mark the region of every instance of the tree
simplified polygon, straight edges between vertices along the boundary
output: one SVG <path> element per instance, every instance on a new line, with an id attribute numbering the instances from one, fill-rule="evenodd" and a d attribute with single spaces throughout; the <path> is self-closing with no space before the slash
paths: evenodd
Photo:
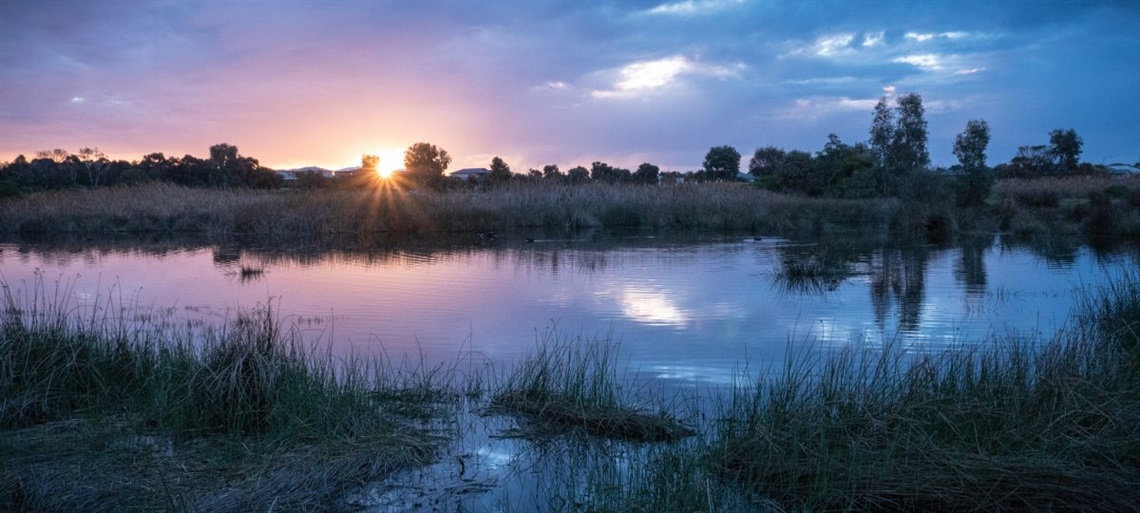
<path id="1" fill-rule="evenodd" d="M 422 142 L 413 144 L 405 151 L 404 160 L 407 175 L 421 186 L 436 186 L 442 181 L 443 173 L 451 162 L 451 158 L 446 151 L 431 144 Z"/>
<path id="2" fill-rule="evenodd" d="M 363 154 L 361 158 L 361 173 L 370 173 L 375 174 L 379 165 L 380 157 L 376 155 L 368 154 Z"/>
<path id="3" fill-rule="evenodd" d="M 542 171 L 544 179 L 555 180 L 560 180 L 563 176 L 560 171 L 558 166 L 554 164 L 550 164 L 543 167 Z"/>
<path id="4" fill-rule="evenodd" d="M 904 173 L 908 173 L 926 169 L 930 163 L 929 154 L 926 147 L 927 137 L 927 123 L 925 119 L 921 96 L 914 93 L 907 93 L 897 99 L 897 123 L 893 134 L 892 151 L 892 158 L 895 168 Z"/>
<path id="5" fill-rule="evenodd" d="M 107 159 L 105 154 L 96 148 L 90 148 L 84 147 L 77 154 L 82 165 L 86 173 L 86 180 L 90 185 L 97 186 L 103 182 L 107 170 L 110 166 L 110 161 Z"/>
<path id="6" fill-rule="evenodd" d="M 1082 140 L 1073 129 L 1063 130 L 1057 129 L 1050 132 L 1050 141 L 1049 154 L 1053 161 L 1059 167 L 1058 172 L 1067 173 L 1074 171 L 1077 167 L 1082 150 L 1083 142 Z"/>
<path id="7" fill-rule="evenodd" d="M 642 163 L 633 174 L 634 181 L 644 184 L 657 184 L 660 170 L 658 166 L 648 163 Z"/>
<path id="8" fill-rule="evenodd" d="M 781 189 L 794 191 L 816 196 L 821 193 L 826 180 L 820 180 L 815 171 L 815 165 L 812 155 L 806 151 L 794 150 L 787 153 L 778 165 L 773 175 L 778 185 Z"/>
<path id="9" fill-rule="evenodd" d="M 963 169 L 968 170 L 981 169 L 986 167 L 986 149 L 990 140 L 990 131 L 987 123 L 983 120 L 972 120 L 967 123 L 965 130 L 956 137 L 953 152 L 958 159 Z"/>
<path id="10" fill-rule="evenodd" d="M 841 191 L 848 192 L 853 188 L 857 188 L 859 180 L 864 178 L 864 174 L 874 165 L 871 151 L 864 143 L 857 143 L 853 146 L 846 144 L 835 134 L 828 134 L 828 141 L 822 150 L 817 153 L 814 159 L 812 177 L 810 181 L 812 189 L 804 191 L 811 195 L 813 189 L 818 194 L 829 194 Z"/>
<path id="11" fill-rule="evenodd" d="M 502 183 L 509 182 L 513 176 L 510 167 L 499 157 L 497 156 L 492 159 L 490 166 L 490 172 L 488 176 L 488 181 L 492 183 Z"/>
<path id="12" fill-rule="evenodd" d="M 876 105 L 874 109 L 873 121 L 870 131 L 870 144 L 874 160 L 874 164 L 878 167 L 885 169 L 890 166 L 891 148 L 895 130 L 894 113 L 887 103 L 887 97 L 883 96 Z"/>
<path id="13" fill-rule="evenodd" d="M 741 156 L 737 150 L 730 145 L 711 147 L 705 157 L 703 168 L 709 180 L 734 180 L 739 173 Z"/>
<path id="14" fill-rule="evenodd" d="M 967 123 L 965 130 L 956 137 L 953 151 L 959 161 L 961 168 L 959 178 L 961 185 L 959 197 L 962 203 L 969 205 L 981 204 L 988 196 L 993 183 L 993 175 L 986 165 L 986 149 L 990 140 L 990 131 L 987 123 L 983 120 L 972 120 Z"/>
<path id="15" fill-rule="evenodd" d="M 1053 166 L 1051 160 L 1050 153 L 1045 145 L 1034 145 L 1030 146 L 1019 146 L 1017 155 L 1011 159 L 1004 176 L 1007 177 L 1033 177 L 1048 173 Z"/>
<path id="16" fill-rule="evenodd" d="M 577 166 L 568 170 L 567 175 L 569 182 L 573 184 L 579 184 L 584 183 L 590 179 L 590 171 L 582 166 Z"/>
<path id="17" fill-rule="evenodd" d="M 924 118 L 924 110 L 921 97 L 914 93 L 907 93 L 897 98 L 895 110 L 890 109 L 885 96 L 880 99 L 874 110 L 873 121 L 870 131 L 870 144 L 875 165 L 873 187 L 877 195 L 888 196 L 898 194 L 906 179 L 914 173 L 925 170 L 930 164 L 929 154 L 926 147 L 927 137 L 927 123 Z"/>
<path id="18" fill-rule="evenodd" d="M 593 181 L 612 184 L 631 181 L 632 177 L 632 173 L 627 169 L 617 168 L 603 162 L 596 161 L 591 164 L 590 173 L 590 177 Z"/>
<path id="19" fill-rule="evenodd" d="M 756 149 L 749 163 L 749 173 L 757 177 L 773 176 L 776 169 L 783 160 L 786 154 L 785 150 L 772 146 Z"/>

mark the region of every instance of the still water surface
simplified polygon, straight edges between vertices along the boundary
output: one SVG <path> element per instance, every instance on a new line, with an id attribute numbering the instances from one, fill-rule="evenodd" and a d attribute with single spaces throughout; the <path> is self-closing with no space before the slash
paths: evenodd
<path id="1" fill-rule="evenodd" d="M 726 384 L 745 367 L 760 369 L 779 365 L 789 346 L 828 347 L 898 341 L 920 349 L 935 349 L 1013 332 L 1028 336 L 1048 336 L 1068 321 L 1080 292 L 1138 265 L 1136 250 L 1095 252 L 1085 247 L 1038 249 L 1010 243 L 995 235 L 953 246 L 892 248 L 746 237 L 693 240 L 613 236 L 601 238 L 518 240 L 507 237 L 488 242 L 461 240 L 410 249 L 404 246 L 345 250 L 244 247 L 240 245 L 61 245 L 20 242 L 0 244 L 0 277 L 14 295 L 24 294 L 40 278 L 49 290 L 77 307 L 124 305 L 134 310 L 162 309 L 175 317 L 220 322 L 236 310 L 272 302 L 286 326 L 295 326 L 308 341 L 331 344 L 336 353 L 379 354 L 429 365 L 479 361 L 507 367 L 533 351 L 537 343 L 553 332 L 558 337 L 608 338 L 620 344 L 620 354 L 630 371 L 676 385 Z"/>

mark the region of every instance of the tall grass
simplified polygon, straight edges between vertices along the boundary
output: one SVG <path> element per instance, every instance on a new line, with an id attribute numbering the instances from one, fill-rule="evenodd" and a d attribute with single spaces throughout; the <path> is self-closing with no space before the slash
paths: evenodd
<path id="1" fill-rule="evenodd" d="M 435 191 L 402 190 L 392 186 L 367 189 L 280 190 L 276 191 L 195 189 L 165 184 L 36 193 L 0 201 L 0 233 L 108 233 L 142 232 L 207 234 L 211 238 L 254 234 L 263 239 L 286 240 L 335 234 L 362 235 L 380 233 L 412 234 L 537 229 L 570 231 L 594 228 L 637 228 L 647 230 L 688 230 L 771 233 L 796 236 L 815 236 L 842 228 L 883 233 L 896 239 L 944 241 L 961 231 L 1009 230 L 1024 234 L 1057 232 L 1082 233 L 1092 237 L 1140 237 L 1140 182 L 1084 177 L 1075 179 L 1002 180 L 996 183 L 988 208 L 957 208 L 948 194 L 935 190 L 920 198 L 848 200 L 778 194 L 741 183 L 707 183 L 649 186 L 634 185 L 515 183 L 487 189 Z"/>
<path id="2" fill-rule="evenodd" d="M 784 196 L 736 183 L 669 186 L 519 184 L 477 191 L 405 191 L 396 189 L 295 191 L 205 190 L 158 184 L 136 187 L 36 193 L 0 202 L 0 232 L 50 233 L 188 232 L 220 236 L 251 234 L 274 239 L 329 234 L 462 232 L 521 229 L 576 230 L 603 227 L 634 227 L 644 229 L 778 232 L 817 231 L 833 226 L 889 226 L 892 218 L 903 214 L 897 202 L 818 199 Z"/>
<path id="3" fill-rule="evenodd" d="M 5 288 L 0 340 L 0 449 L 6 460 L 0 476 L 0 509 L 115 511 L 170 507 L 181 510 L 288 509 L 324 509 L 339 499 L 349 487 L 430 460 L 437 441 L 407 418 L 404 400 L 444 399 L 444 385 L 395 378 L 393 368 L 361 361 L 338 361 L 303 344 L 298 336 L 282 331 L 271 305 L 238 313 L 221 327 L 175 328 L 143 318 L 118 319 L 119 305 L 95 306 L 88 316 L 40 283 L 25 293 Z M 87 486 L 72 486 L 92 476 Z"/>
<path id="4" fill-rule="evenodd" d="M 1137 309 L 1140 280 L 1135 277 L 1104 291 L 1075 327 L 1046 342 L 999 336 L 974 349 L 959 349 L 931 355 L 912 355 L 891 343 L 881 350 L 858 347 L 812 359 L 795 358 L 779 379 L 736 391 L 724 410 L 724 419 L 705 458 L 718 475 L 739 485 L 745 493 L 772 500 L 784 510 L 847 511 L 1129 511 L 1140 508 L 1140 376 L 1135 360 Z"/>

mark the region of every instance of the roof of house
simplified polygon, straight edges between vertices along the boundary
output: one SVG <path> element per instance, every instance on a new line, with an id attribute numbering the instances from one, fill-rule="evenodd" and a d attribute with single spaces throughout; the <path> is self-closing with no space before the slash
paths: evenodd
<path id="1" fill-rule="evenodd" d="M 454 176 L 466 176 L 475 175 L 488 174 L 491 172 L 487 169 L 483 168 L 465 168 L 454 171 L 449 175 Z"/>

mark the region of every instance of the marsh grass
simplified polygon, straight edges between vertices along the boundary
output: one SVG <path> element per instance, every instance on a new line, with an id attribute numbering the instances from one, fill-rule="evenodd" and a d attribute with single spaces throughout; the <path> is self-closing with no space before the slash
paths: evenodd
<path id="1" fill-rule="evenodd" d="M 616 345 L 606 341 L 574 339 L 559 340 L 556 331 L 550 331 L 546 341 L 539 345 L 534 355 L 519 363 L 509 376 L 496 385 L 486 413 L 515 415 L 524 420 L 523 427 L 516 435 L 529 438 L 542 438 L 573 431 L 580 431 L 596 437 L 645 442 L 671 441 L 694 435 L 695 431 L 663 411 L 651 413 L 634 405 L 629 392 L 624 389 L 615 364 Z"/>
<path id="2" fill-rule="evenodd" d="M 1135 485 L 1140 469 L 1140 375 L 1125 355 L 1128 344 L 1135 344 L 1137 276 L 1104 291 L 1073 328 L 1048 341 L 998 336 L 979 346 L 931 354 L 913 354 L 892 343 L 880 348 L 856 347 L 816 357 L 792 357 L 780 377 L 737 390 L 722 408 L 723 418 L 704 458 L 717 475 L 738 485 L 744 493 L 773 500 L 782 510 L 839 511 L 1124 511 L 1140 508 L 1140 492 Z"/>
<path id="3" fill-rule="evenodd" d="M 86 311 L 62 298 L 70 296 L 66 286 L 50 291 L 40 281 L 24 294 L 4 286 L 4 308 L 0 336 L 0 451 L 6 455 L 0 478 L 0 509 L 62 511 L 136 511 L 158 509 L 221 511 L 329 509 L 351 487 L 430 460 L 440 441 L 409 414 L 408 402 L 447 401 L 450 396 L 430 372 L 411 372 L 412 378 L 376 361 L 339 361 L 302 342 L 297 334 L 283 331 L 271 304 L 238 313 L 219 327 L 170 328 L 140 317 L 120 318 L 122 305 L 95 305 Z"/>
<path id="4" fill-rule="evenodd" d="M 363 235 L 374 233 L 477 233 L 489 230 L 543 229 L 570 232 L 595 228 L 637 228 L 645 230 L 700 230 L 721 232 L 816 233 L 830 227 L 889 228 L 893 218 L 914 213 L 901 210 L 899 202 L 803 198 L 778 194 L 737 183 L 709 183 L 672 186 L 515 184 L 482 190 L 410 191 L 389 187 L 365 190 L 206 190 L 159 184 L 133 187 L 41 192 L 0 202 L 0 232 L 31 234 L 44 233 L 114 234 L 128 232 L 199 233 L 213 238 L 254 234 L 266 240 L 293 240 L 335 234 Z"/>
<path id="5" fill-rule="evenodd" d="M 1047 179 L 1008 179 L 996 181 L 992 200 L 995 219 L 999 228 L 1022 234 L 1079 233 L 1092 238 L 1140 238 L 1140 195 L 1140 180 L 1105 177 L 1080 176 L 1074 177 Z"/>

